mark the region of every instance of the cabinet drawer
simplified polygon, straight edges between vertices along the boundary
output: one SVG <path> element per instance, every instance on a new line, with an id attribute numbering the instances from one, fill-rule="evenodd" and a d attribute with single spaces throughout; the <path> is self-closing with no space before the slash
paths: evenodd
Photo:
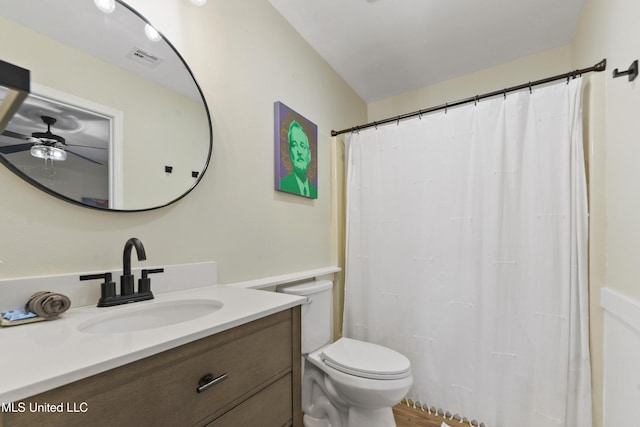
<path id="1" fill-rule="evenodd" d="M 178 370 L 176 366 L 172 371 L 181 370 L 181 373 L 175 372 L 175 389 L 170 398 L 182 401 L 179 408 L 191 414 L 190 423 L 195 422 L 211 414 L 215 414 L 229 405 L 245 399 L 255 392 L 256 388 L 262 386 L 291 369 L 291 326 L 289 322 L 282 322 L 271 327 L 224 345 L 191 360 L 186 360 Z M 204 374 L 210 374 L 216 377 L 226 374 L 226 379 L 200 393 L 195 392 L 199 381 Z"/>
<path id="2" fill-rule="evenodd" d="M 240 426 L 263 427 L 275 427 L 288 426 L 292 425 L 292 391 L 291 386 L 292 376 L 289 374 L 268 387 L 206 426 L 207 427 L 236 427 Z"/>
<path id="3" fill-rule="evenodd" d="M 43 413 L 26 411 L 22 413 L 5 413 L 0 426 L 122 426 L 166 425 L 185 426 L 201 424 L 214 419 L 239 404 L 276 379 L 292 371 L 292 318 L 289 310 L 235 328 L 98 375 L 44 393 L 23 401 L 27 408 L 32 404 L 82 404 L 86 412 Z M 201 377 L 211 373 L 214 378 L 227 373 L 226 379 L 200 393 L 196 392 Z"/>

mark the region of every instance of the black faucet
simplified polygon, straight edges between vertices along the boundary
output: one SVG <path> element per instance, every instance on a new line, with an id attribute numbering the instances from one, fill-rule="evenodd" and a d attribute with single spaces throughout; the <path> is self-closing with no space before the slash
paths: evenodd
<path id="1" fill-rule="evenodd" d="M 134 295 L 134 277 L 131 273 L 131 252 L 133 247 L 135 247 L 138 259 L 140 261 L 146 260 L 146 255 L 144 247 L 141 241 L 137 238 L 130 238 L 125 244 L 123 255 L 123 274 L 120 281 L 121 286 L 121 296 Z"/>
<path id="2" fill-rule="evenodd" d="M 131 238 L 125 244 L 123 255 L 123 272 L 120 282 L 120 295 L 115 295 L 115 283 L 111 281 L 112 275 L 109 273 L 80 276 L 80 280 L 105 279 L 101 286 L 101 297 L 97 305 L 99 307 L 106 307 L 135 302 L 153 299 L 154 297 L 151 291 L 149 274 L 160 273 L 164 272 L 164 268 L 152 269 L 142 269 L 142 276 L 138 281 L 138 292 L 135 292 L 134 285 L 134 276 L 131 272 L 131 250 L 135 247 L 139 262 L 147 259 L 144 247 L 141 241 L 136 238 Z"/>

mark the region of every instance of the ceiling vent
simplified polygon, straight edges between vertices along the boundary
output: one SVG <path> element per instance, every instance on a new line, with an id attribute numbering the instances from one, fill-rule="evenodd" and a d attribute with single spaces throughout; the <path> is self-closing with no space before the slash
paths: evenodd
<path id="1" fill-rule="evenodd" d="M 138 47 L 133 47 L 126 57 L 136 62 L 146 66 L 150 68 L 154 68 L 162 62 L 163 62 L 163 59 L 157 56 Z"/>

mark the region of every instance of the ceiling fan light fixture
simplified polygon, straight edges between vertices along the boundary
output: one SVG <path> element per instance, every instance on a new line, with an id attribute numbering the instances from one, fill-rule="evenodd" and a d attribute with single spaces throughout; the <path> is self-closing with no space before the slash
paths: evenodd
<path id="1" fill-rule="evenodd" d="M 116 6 L 115 1 L 116 0 L 94 0 L 94 2 L 97 8 L 104 13 L 108 14 L 113 12 L 114 11 Z"/>
<path id="2" fill-rule="evenodd" d="M 43 145 L 35 144 L 30 150 L 31 155 L 34 157 L 43 159 L 48 160 L 59 161 L 63 161 L 67 159 L 67 154 L 65 150 L 55 147 Z"/>

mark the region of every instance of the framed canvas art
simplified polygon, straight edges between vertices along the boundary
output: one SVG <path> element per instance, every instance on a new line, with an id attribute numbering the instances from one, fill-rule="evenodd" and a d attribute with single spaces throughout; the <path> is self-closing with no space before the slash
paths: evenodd
<path id="1" fill-rule="evenodd" d="M 279 101 L 274 103 L 275 131 L 274 139 L 275 147 L 275 189 L 281 191 L 317 200 L 318 195 L 317 178 L 317 125 Z"/>

